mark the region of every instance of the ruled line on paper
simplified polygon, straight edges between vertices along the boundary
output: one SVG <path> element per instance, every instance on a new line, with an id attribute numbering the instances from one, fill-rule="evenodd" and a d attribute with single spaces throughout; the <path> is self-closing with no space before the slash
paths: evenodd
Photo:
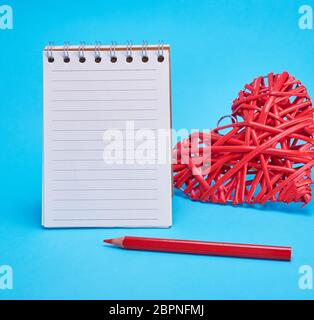
<path id="1" fill-rule="evenodd" d="M 102 218 L 98 219 L 92 218 L 80 218 L 70 219 L 66 219 L 62 218 L 64 219 L 53 219 L 53 221 L 127 221 L 131 220 L 138 221 L 156 221 L 160 220 L 156 218 L 120 218 L 106 218 L 108 219 Z"/>
<path id="2" fill-rule="evenodd" d="M 67 181 L 157 181 L 160 179 L 154 178 L 102 178 L 100 179 L 53 179 L 53 181 L 58 181 L 62 182 Z"/>
<path id="3" fill-rule="evenodd" d="M 54 139 L 50 141 L 57 142 L 96 142 L 100 141 L 102 142 L 105 140 L 101 139 Z M 154 141 L 158 139 L 154 138 L 146 138 L 137 141 L 135 140 L 135 142 L 139 142 Z M 120 141 L 126 141 L 124 142 L 130 141 L 134 141 L 133 139 L 114 139 L 115 142 Z"/>
<path id="4" fill-rule="evenodd" d="M 50 81 L 55 82 L 128 82 L 145 81 L 155 81 L 158 79 L 154 78 L 147 78 L 145 79 L 54 79 Z"/>
<path id="5" fill-rule="evenodd" d="M 82 189 L 53 189 L 51 190 L 57 192 L 74 191 L 156 191 L 159 189 L 157 188 L 88 188 Z"/>
<path id="6" fill-rule="evenodd" d="M 80 101 L 89 102 L 101 102 L 108 101 L 112 102 L 114 101 L 118 102 L 125 101 L 158 101 L 158 99 L 69 99 L 71 100 L 63 99 L 54 99 L 53 102 L 82 102 Z"/>
<path id="7" fill-rule="evenodd" d="M 52 149 L 52 151 L 61 152 L 93 152 L 104 151 L 105 146 L 104 148 L 94 149 Z M 157 153 L 157 148 L 151 148 L 145 147 L 141 148 L 139 145 L 137 148 L 138 151 L 156 151 Z M 117 149 L 116 147 L 115 152 L 124 151 L 134 151 L 134 149 L 133 148 L 129 148 Z"/>
<path id="8" fill-rule="evenodd" d="M 53 159 L 52 161 L 56 162 L 71 161 L 93 161 L 104 162 L 104 160 L 102 159 Z"/>
<path id="9" fill-rule="evenodd" d="M 113 121 L 156 121 L 159 119 L 155 118 L 121 118 L 119 119 L 108 118 L 104 119 L 52 119 L 53 122 L 96 122 Z"/>
<path id="10" fill-rule="evenodd" d="M 53 169 L 53 171 L 55 171 L 60 172 L 58 171 L 65 172 L 76 172 L 87 171 L 91 172 L 96 171 L 94 172 L 111 171 L 109 172 L 114 171 L 157 171 L 157 169 L 155 168 L 115 168 L 117 169 L 109 168 L 104 168 L 102 169 Z"/>
<path id="11" fill-rule="evenodd" d="M 159 209 L 157 208 L 90 208 L 86 209 L 76 208 L 66 208 L 62 209 L 53 209 L 53 211 L 135 211 L 133 210 L 140 211 L 155 211 Z"/>
<path id="12" fill-rule="evenodd" d="M 105 128 L 101 129 L 54 129 L 50 131 L 55 132 L 89 132 L 87 131 L 96 132 L 103 132 L 109 129 L 109 130 L 114 129 L 112 128 Z M 114 128 L 115 129 L 119 129 L 117 130 L 124 132 L 122 131 L 126 131 L 125 130 L 117 128 Z"/>
<path id="13" fill-rule="evenodd" d="M 154 111 L 159 109 L 157 108 L 144 108 L 140 109 L 71 109 L 65 110 L 67 109 L 53 110 L 50 111 L 54 112 L 104 112 L 115 111 L 113 112 L 122 111 Z"/>
<path id="14" fill-rule="evenodd" d="M 104 159 L 55 159 L 51 161 L 58 162 L 68 162 L 75 161 L 90 162 L 94 162 L 92 161 L 99 162 L 104 162 Z M 154 158 L 145 158 L 145 160 L 150 161 L 155 161 L 158 159 Z M 128 159 L 123 159 L 126 160 L 135 160 L 131 158 L 132 159 L 126 158 Z"/>
<path id="15" fill-rule="evenodd" d="M 65 73 L 72 72 L 132 72 L 132 71 L 136 72 L 157 71 L 157 69 L 153 68 L 149 69 L 70 69 L 66 70 L 62 69 L 55 69 L 49 71 L 56 73 L 59 72 Z"/>
<path id="16" fill-rule="evenodd" d="M 125 110 L 140 110 L 154 108 L 160 108 L 157 106 L 127 106 L 129 105 L 117 107 L 118 106 L 109 106 L 101 105 L 99 106 L 92 106 L 94 108 L 105 108 L 105 110 L 110 110 L 115 111 L 120 109 Z M 70 105 L 58 106 L 54 105 L 52 106 L 48 106 L 49 109 L 50 107 L 53 111 L 53 108 L 85 108 L 87 109 L 90 111 L 92 109 L 88 109 L 90 107 L 90 105 L 88 106 Z M 96 109 L 94 110 L 98 110 L 100 109 Z M 110 108 L 112 109 L 109 109 Z"/>
<path id="17" fill-rule="evenodd" d="M 94 162 L 92 161 L 99 162 L 104 162 L 104 159 L 55 159 L 51 161 L 58 162 L 68 162 L 75 161 L 90 162 Z M 145 158 L 145 160 L 150 161 L 155 161 L 158 159 L 152 158 Z M 126 160 L 135 160 L 131 158 L 132 159 L 126 158 L 128 159 L 123 159 Z"/>
<path id="18" fill-rule="evenodd" d="M 69 93 L 76 92 L 149 92 L 158 90 L 156 89 L 90 89 L 86 90 L 82 89 L 60 89 L 56 90 L 52 90 L 52 92 L 71 92 Z"/>
<path id="19" fill-rule="evenodd" d="M 102 139 L 53 139 L 50 141 L 57 142 L 90 142 L 105 141 Z"/>
<path id="20" fill-rule="evenodd" d="M 96 149 L 52 149 L 52 151 L 61 152 L 79 152 L 83 151 L 90 152 L 100 151 L 104 151 L 104 148 L 100 148 Z"/>
<path id="21" fill-rule="evenodd" d="M 61 131 L 60 132 L 66 131 L 71 132 L 73 131 L 74 133 L 75 131 L 80 132 L 80 131 L 84 132 L 88 131 L 95 132 L 103 132 L 107 130 L 119 130 L 121 132 L 125 132 L 126 130 L 122 128 L 121 129 L 119 128 L 107 127 L 109 128 L 97 129 L 53 129 L 50 131 L 55 132 Z M 148 129 L 151 131 L 155 131 L 159 129 L 157 129 Z"/>
<path id="22" fill-rule="evenodd" d="M 140 201 L 144 200 L 149 201 L 156 201 L 159 199 L 157 198 L 100 198 L 86 199 L 82 198 L 76 199 L 72 199 L 66 198 L 68 199 L 54 199 L 51 201 L 58 202 L 65 202 L 82 201 L 112 201 L 116 200 L 127 201 Z"/>
<path id="23" fill-rule="evenodd" d="M 87 105 L 89 106 L 81 105 L 56 105 L 48 107 L 52 111 L 64 110 L 67 111 L 78 111 L 82 110 L 91 111 L 114 111 L 112 112 L 119 111 L 132 111 L 153 110 L 160 110 L 159 106 L 152 105 L 148 104 L 149 105 L 141 106 L 133 106 L 129 105 L 119 106 L 94 105 Z"/>

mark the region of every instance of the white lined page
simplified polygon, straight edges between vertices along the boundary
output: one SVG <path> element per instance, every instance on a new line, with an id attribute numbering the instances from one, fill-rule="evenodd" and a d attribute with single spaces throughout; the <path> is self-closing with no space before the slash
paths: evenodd
<path id="1" fill-rule="evenodd" d="M 155 161 L 158 156 L 157 148 L 160 143 L 165 144 L 169 156 L 171 151 L 170 134 L 166 141 L 160 142 L 149 136 L 145 146 L 148 150 L 151 163 L 143 164 L 126 162 L 132 155 L 132 145 L 126 137 L 126 123 L 134 125 L 135 130 L 144 128 L 151 129 L 155 134 L 160 129 L 170 130 L 171 124 L 169 49 L 165 46 L 163 62 L 157 62 L 157 50 L 147 50 L 149 61 L 145 63 L 141 61 L 142 51 L 138 48 L 133 51 L 133 62 L 126 63 L 126 50 L 116 50 L 117 63 L 110 62 L 110 54 L 108 50 L 101 51 L 102 61 L 95 64 L 95 51 L 85 50 L 86 63 L 80 63 L 78 50 L 69 51 L 70 63 L 63 62 L 63 51 L 53 50 L 54 62 L 49 64 L 46 49 L 43 54 L 44 72 L 44 129 L 43 204 L 43 226 L 48 227 L 167 227 L 171 225 L 171 161 L 160 163 Z M 104 150 L 108 142 L 104 141 L 104 132 L 108 129 L 119 129 L 124 143 L 122 149 L 124 162 L 120 164 L 109 164 L 104 161 Z M 142 142 L 135 140 L 135 152 L 139 149 Z"/>

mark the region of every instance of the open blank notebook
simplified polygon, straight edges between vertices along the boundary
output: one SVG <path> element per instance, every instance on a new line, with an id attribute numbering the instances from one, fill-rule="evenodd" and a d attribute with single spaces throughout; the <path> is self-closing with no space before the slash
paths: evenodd
<path id="1" fill-rule="evenodd" d="M 171 149 L 171 102 L 170 79 L 170 50 L 168 45 L 148 46 L 47 46 L 43 52 L 44 80 L 44 143 L 43 166 L 43 209 L 42 222 L 45 227 L 169 227 L 171 223 L 172 178 L 170 157 Z M 170 134 L 159 134 L 166 131 Z"/>

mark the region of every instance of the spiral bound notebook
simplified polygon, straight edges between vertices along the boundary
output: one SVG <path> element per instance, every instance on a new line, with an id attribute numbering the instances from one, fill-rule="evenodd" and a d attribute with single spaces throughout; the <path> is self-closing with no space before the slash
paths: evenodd
<path id="1" fill-rule="evenodd" d="M 169 227 L 172 221 L 171 216 L 172 178 L 170 157 L 171 151 L 171 134 L 159 134 L 170 131 L 171 126 L 170 53 L 169 45 L 118 46 L 114 44 L 110 46 L 84 46 L 71 46 L 67 45 L 61 46 L 48 45 L 43 52 L 44 84 L 44 143 L 43 166 L 43 207 L 42 222 L 44 227 Z"/>

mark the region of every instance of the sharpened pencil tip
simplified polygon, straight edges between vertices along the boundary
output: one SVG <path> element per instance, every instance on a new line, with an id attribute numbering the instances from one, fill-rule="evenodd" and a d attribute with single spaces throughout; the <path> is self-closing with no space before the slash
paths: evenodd
<path id="1" fill-rule="evenodd" d="M 103 240 L 105 243 L 109 243 L 112 244 L 112 239 L 107 239 Z"/>

